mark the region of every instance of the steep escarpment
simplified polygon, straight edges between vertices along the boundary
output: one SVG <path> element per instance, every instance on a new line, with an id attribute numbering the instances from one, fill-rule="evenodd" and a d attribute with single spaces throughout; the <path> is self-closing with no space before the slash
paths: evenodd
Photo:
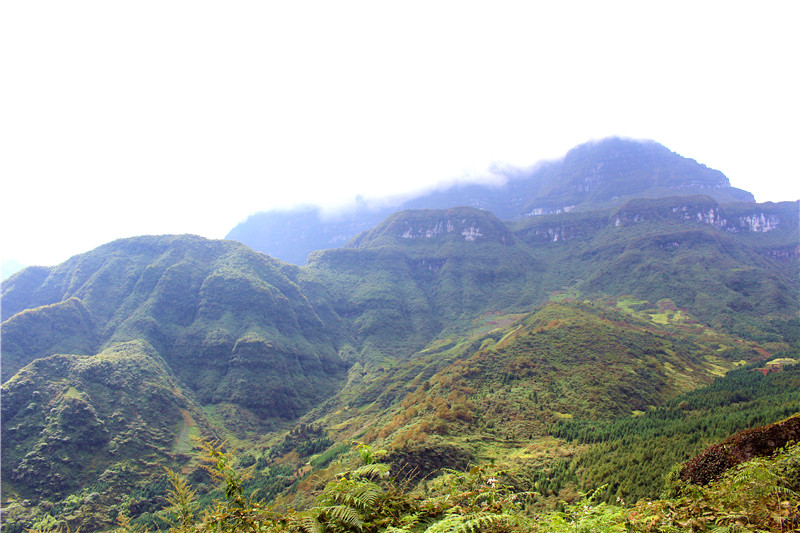
<path id="1" fill-rule="evenodd" d="M 458 207 L 444 210 L 425 210 L 401 211 L 389 217 L 370 231 L 366 232 L 350 241 L 346 246 L 356 248 L 373 248 L 381 245 L 394 244 L 407 244 L 416 239 L 432 239 L 439 244 L 456 240 L 485 243 L 490 242 L 506 245 L 514 245 L 514 237 L 507 227 L 490 212 L 466 207 Z"/>
<path id="2" fill-rule="evenodd" d="M 515 235 L 533 247 L 534 256 L 557 268 L 546 268 L 546 289 L 581 295 L 632 294 L 651 302 L 667 298 L 709 323 L 748 335 L 755 334 L 753 325 L 767 316 L 778 315 L 789 319 L 800 304 L 796 288 L 798 277 L 794 255 L 798 239 L 798 205 L 795 201 L 776 204 L 720 204 L 706 196 L 630 200 L 617 209 L 533 217 L 514 225 Z M 764 219 L 770 224 L 752 223 Z"/>

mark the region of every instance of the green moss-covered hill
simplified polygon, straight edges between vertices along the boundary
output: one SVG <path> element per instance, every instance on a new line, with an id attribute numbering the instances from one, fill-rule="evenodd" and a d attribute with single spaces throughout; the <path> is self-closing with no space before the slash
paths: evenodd
<path id="1" fill-rule="evenodd" d="M 110 507 L 125 501 L 125 492 L 160 478 L 164 466 L 189 464 L 192 445 L 190 435 L 213 435 L 198 404 L 154 350 L 143 342 L 132 341 L 117 344 L 93 356 L 55 355 L 35 360 L 3 385 L 3 436 L 2 443 L 4 492 L 11 491 L 43 503 L 47 507 L 64 508 L 64 501 L 74 493 L 95 494 L 93 506 L 102 505 Z"/>
<path id="2" fill-rule="evenodd" d="M 338 347 L 348 335 L 340 319 L 329 311 L 327 302 L 308 299 L 293 278 L 298 269 L 259 254 L 237 243 L 208 240 L 193 236 L 135 238 L 113 242 L 49 270 L 25 270 L 5 283 L 3 287 L 3 342 L 3 378 L 8 379 L 19 367 L 42 356 L 57 353 L 92 355 L 103 348 L 134 340 L 146 341 L 203 403 L 231 402 L 259 413 L 259 417 L 295 418 L 324 396 L 332 394 L 345 376 L 346 365 L 339 356 Z M 26 290 L 31 276 L 41 280 L 34 290 Z"/>
<path id="3" fill-rule="evenodd" d="M 324 283 L 335 297 L 335 309 L 342 316 L 351 317 L 355 336 L 361 340 L 362 359 L 373 362 L 380 357 L 406 358 L 449 329 L 469 327 L 469 321 L 485 312 L 528 308 L 543 299 L 540 280 L 542 267 L 537 264 L 528 247 L 491 213 L 470 208 L 454 208 L 447 210 L 404 211 L 391 216 L 373 229 L 355 238 L 344 248 L 317 252 L 310 257 L 305 272 L 310 277 Z"/>

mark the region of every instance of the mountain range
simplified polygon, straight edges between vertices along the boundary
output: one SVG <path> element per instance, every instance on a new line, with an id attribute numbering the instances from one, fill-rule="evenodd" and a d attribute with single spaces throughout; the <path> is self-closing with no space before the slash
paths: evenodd
<path id="1" fill-rule="evenodd" d="M 683 157 L 652 141 L 632 141 L 615 137 L 578 146 L 567 153 L 562 160 L 541 163 L 532 169 L 502 169 L 503 182 L 498 184 L 460 183 L 418 194 L 403 201 L 386 201 L 377 207 L 363 202 L 330 215 L 314 205 L 285 210 L 280 209 L 257 213 L 231 230 L 226 238 L 240 241 L 254 249 L 294 264 L 305 264 L 308 254 L 316 250 L 340 247 L 357 234 L 373 227 L 393 213 L 404 210 L 444 209 L 456 206 L 468 206 L 490 211 L 502 220 L 511 221 L 533 216 L 618 206 L 630 199 L 672 196 L 707 195 L 721 203 L 740 202 L 755 202 L 752 194 L 730 186 L 729 180 L 720 172 Z"/>
<path id="2" fill-rule="evenodd" d="M 111 528 L 111 516 L 123 511 L 151 527 L 166 495 L 164 467 L 175 468 L 201 484 L 204 495 L 216 490 L 198 463 L 193 437 L 225 439 L 255 471 L 251 487 L 284 506 L 306 505 L 333 462 L 346 461 L 354 440 L 385 448 L 394 473 L 415 484 L 445 469 L 494 460 L 518 470 L 520 488 L 539 488 L 545 505 L 605 479 L 591 454 L 601 446 L 589 436 L 606 430 L 605 443 L 621 437 L 614 428 L 658 418 L 677 410 L 698 421 L 695 441 L 682 441 L 677 430 L 659 442 L 672 462 L 686 461 L 710 438 L 724 438 L 750 424 L 773 422 L 796 411 L 795 388 L 782 385 L 800 351 L 800 202 L 755 203 L 751 194 L 732 187 L 724 175 L 652 142 L 609 139 L 575 148 L 562 159 L 509 177 L 503 185 L 457 185 L 409 199 L 390 211 L 359 209 L 326 220 L 316 208 L 257 214 L 232 230 L 224 242 L 188 235 L 144 236 L 114 241 L 55 266 L 25 268 L 2 283 L 2 467 L 4 529 L 15 532 L 61 515 L 68 525 L 94 529 Z M 659 491 L 664 458 L 651 476 L 634 481 L 612 480 L 618 493 L 644 496 Z M 712 391 L 735 387 L 754 391 L 712 410 Z M 757 417 L 718 414 L 734 403 L 750 405 Z M 780 377 L 748 371 L 772 362 L 788 370 Z M 707 394 L 694 410 L 676 405 L 694 402 L 692 394 Z"/>

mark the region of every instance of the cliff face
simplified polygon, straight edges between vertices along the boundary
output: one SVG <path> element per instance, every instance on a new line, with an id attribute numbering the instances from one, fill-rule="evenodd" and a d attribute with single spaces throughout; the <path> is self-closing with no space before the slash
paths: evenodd
<path id="1" fill-rule="evenodd" d="M 646 223 L 655 224 L 678 224 L 684 227 L 702 225 L 731 234 L 768 233 L 779 229 L 780 239 L 790 239 L 797 232 L 798 214 L 798 202 L 755 204 L 719 204 L 713 198 L 705 196 L 695 196 L 629 200 L 617 209 L 533 217 L 517 224 L 515 228 L 522 228 L 526 237 L 542 241 L 558 242 L 576 238 L 587 238 L 608 227 L 623 228 Z"/>
<path id="2" fill-rule="evenodd" d="M 514 236 L 507 226 L 489 212 L 470 208 L 457 207 L 445 210 L 402 211 L 391 216 L 371 230 L 362 234 L 348 243 L 347 247 L 364 248 L 390 244 L 399 244 L 405 246 L 402 241 L 412 241 L 416 239 L 427 239 L 440 245 L 444 242 L 454 240 L 492 242 L 508 245 L 514 243 Z M 418 247 L 413 245 L 410 249 Z"/>
<path id="3" fill-rule="evenodd" d="M 631 201 L 620 208 L 614 219 L 614 225 L 619 226 L 657 219 L 695 222 L 708 225 L 732 233 L 748 232 L 765 233 L 776 229 L 781 225 L 790 226 L 795 218 L 789 208 L 791 202 L 782 205 L 768 204 L 755 204 L 749 205 L 735 204 L 728 206 L 721 206 L 710 197 L 693 197 L 685 199 L 675 197 L 664 199 Z"/>
<path id="4" fill-rule="evenodd" d="M 351 239 L 345 248 L 315 252 L 310 256 L 306 274 L 330 287 L 338 314 L 351 318 L 358 351 L 365 358 L 408 356 L 423 347 L 445 328 L 460 326 L 467 318 L 489 311 L 541 300 L 540 285 L 541 270 L 527 248 L 506 225 L 491 213 L 473 208 L 460 207 L 444 210 L 403 211 L 389 217 L 371 230 Z"/>
<path id="5" fill-rule="evenodd" d="M 708 196 L 632 199 L 616 209 L 530 217 L 513 225 L 515 236 L 532 247 L 535 256 L 547 264 L 558 265 L 558 269 L 548 269 L 552 274 L 545 277 L 549 290 L 567 287 L 582 294 L 632 294 L 652 302 L 666 297 L 707 322 L 745 329 L 744 316 L 768 314 L 800 305 L 795 287 L 800 281 L 796 261 L 800 237 L 799 202 L 752 204 L 745 203 L 719 204 Z"/>

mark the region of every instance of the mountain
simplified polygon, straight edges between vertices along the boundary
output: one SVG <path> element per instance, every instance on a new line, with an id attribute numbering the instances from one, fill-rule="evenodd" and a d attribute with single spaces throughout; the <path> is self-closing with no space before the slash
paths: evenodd
<path id="1" fill-rule="evenodd" d="M 569 151 L 561 162 L 545 166 L 537 173 L 540 185 L 533 198 L 528 199 L 522 212 L 523 216 L 532 216 L 540 214 L 593 209 L 622 203 L 630 198 L 646 198 L 670 196 L 690 196 L 700 194 L 710 196 L 719 202 L 755 201 L 750 193 L 731 187 L 728 179 L 720 172 L 678 155 L 659 144 L 651 141 L 633 141 L 616 138 L 611 138 L 581 145 Z"/>
<path id="2" fill-rule="evenodd" d="M 134 340 L 147 342 L 204 402 L 231 402 L 259 412 L 264 417 L 295 417 L 309 407 L 309 401 L 331 394 L 346 373 L 346 363 L 339 358 L 336 347 L 347 338 L 339 319 L 330 313 L 326 303 L 307 298 L 293 279 L 298 269 L 257 253 L 235 242 L 210 241 L 193 236 L 138 237 L 114 242 L 75 257 L 57 267 L 29 269 L 10 279 L 3 287 L 3 328 L 3 381 L 9 379 L 19 367 L 42 356 L 57 353 L 91 355 L 116 344 Z"/>
<path id="3" fill-rule="evenodd" d="M 562 160 L 540 164 L 534 170 L 506 169 L 506 182 L 500 185 L 458 183 L 442 189 L 419 194 L 402 202 L 379 207 L 371 207 L 362 202 L 351 208 L 334 214 L 325 214 L 319 207 L 307 206 L 286 210 L 274 210 L 254 214 L 231 230 L 225 238 L 239 241 L 255 249 L 294 264 L 303 265 L 311 251 L 339 247 L 356 235 L 371 228 L 397 210 L 444 209 L 456 206 L 468 206 L 490 211 L 503 220 L 511 221 L 539 215 L 573 211 L 590 210 L 619 205 L 632 198 L 705 195 L 723 203 L 736 202 L 754 202 L 753 196 L 745 191 L 731 187 L 728 179 L 722 173 L 674 153 L 656 142 L 610 138 L 578 146 L 568 152 Z"/>
<path id="4" fill-rule="evenodd" d="M 202 412 L 193 397 L 152 349 L 143 342 L 130 342 L 117 344 L 93 356 L 55 355 L 37 359 L 3 385 L 3 444 L 4 480 L 26 496 L 54 500 L 91 485 L 104 483 L 131 487 L 143 477 L 152 481 L 161 475 L 154 467 L 171 465 L 176 461 L 186 461 L 189 457 L 179 455 L 191 448 L 187 432 L 200 430 L 196 421 L 203 422 Z M 205 433 L 210 434 L 205 423 Z"/>
<path id="5" fill-rule="evenodd" d="M 349 364 L 339 356 L 339 345 L 348 341 L 347 329 L 325 301 L 303 293 L 296 280 L 299 268 L 277 261 L 231 241 L 211 241 L 191 235 L 120 239 L 54 267 L 26 269 L 3 283 L 2 364 L 2 420 L 3 483 L 15 493 L 59 502 L 75 492 L 96 487 L 113 487 L 92 505 L 118 505 L 126 487 L 160 478 L 159 466 L 191 467 L 192 434 L 250 439 L 300 415 L 334 393 L 344 382 Z M 91 505 L 84 506 L 82 523 L 93 529 L 105 525 Z"/>
<path id="6" fill-rule="evenodd" d="M 187 235 L 135 237 L 112 242 L 55 266 L 26 268 L 2 282 L 3 529 L 15 532 L 58 519 L 74 528 L 107 530 L 119 511 L 129 514 L 142 526 L 159 529 L 168 486 L 164 466 L 179 471 L 196 483 L 203 498 L 214 498 L 215 485 L 202 468 L 192 437 L 221 438 L 253 472 L 242 488 L 287 507 L 305 507 L 350 457 L 353 440 L 381 449 L 395 476 L 412 486 L 446 469 L 489 463 L 517 473 L 514 486 L 543 494 L 537 506 L 551 506 L 608 481 L 621 496 L 654 497 L 671 466 L 699 452 L 705 439 L 722 439 L 750 425 L 772 423 L 797 411 L 796 361 L 800 360 L 800 202 L 755 204 L 727 184 L 725 177 L 651 143 L 611 140 L 577 148 L 564 161 L 539 168 L 537 186 L 504 207 L 519 214 L 511 217 L 471 206 L 400 210 L 355 233 L 336 248 L 315 250 L 301 268 L 232 242 Z M 506 185 L 519 191 L 535 182 L 520 179 Z"/>
<path id="7" fill-rule="evenodd" d="M 391 216 L 373 229 L 354 238 L 345 248 L 320 251 L 311 255 L 305 272 L 332 289 L 337 299 L 335 309 L 341 316 L 352 317 L 356 338 L 361 339 L 363 355 L 374 360 L 379 355 L 392 358 L 407 357 L 423 347 L 443 332 L 485 312 L 530 305 L 543 297 L 538 292 L 540 269 L 523 243 L 516 239 L 510 230 L 491 213 L 470 208 L 454 208 L 449 210 L 404 211 Z"/>
<path id="8" fill-rule="evenodd" d="M 595 297 L 607 294 L 631 294 L 651 302 L 667 299 L 708 323 L 735 330 L 744 335 L 754 334 L 749 323 L 755 318 L 798 308 L 797 292 L 800 227 L 797 202 L 757 204 L 719 204 L 708 196 L 630 200 L 618 208 L 528 218 L 512 226 L 517 236 L 558 267 L 548 269 L 548 290 Z"/>

